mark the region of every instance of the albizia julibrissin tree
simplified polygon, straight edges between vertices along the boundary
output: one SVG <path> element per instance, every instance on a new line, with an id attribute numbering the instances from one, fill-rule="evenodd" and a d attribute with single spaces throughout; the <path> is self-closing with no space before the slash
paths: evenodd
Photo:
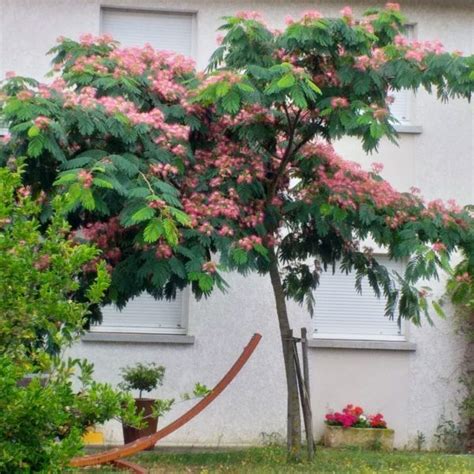
<path id="1" fill-rule="evenodd" d="M 433 87 L 441 98 L 469 97 L 473 88 L 473 58 L 444 52 L 438 43 L 409 42 L 402 35 L 404 19 L 394 3 L 370 12 L 358 21 L 346 7 L 340 19 L 327 19 L 317 12 L 308 12 L 281 31 L 270 30 L 255 12 L 227 18 L 222 43 L 212 58 L 210 75 L 197 75 L 183 57 L 156 52 L 149 48 L 121 49 L 107 38 L 62 41 L 54 50 L 58 79 L 48 87 L 16 78 L 7 81 L 3 115 L 13 133 L 1 151 L 4 161 L 20 155 L 28 155 L 25 183 L 33 193 L 53 194 L 67 188 L 71 196 L 71 223 L 102 249 L 112 272 L 111 299 L 121 304 L 142 291 L 169 296 L 190 283 L 196 295 L 209 294 L 214 285 L 223 286 L 220 269 L 254 270 L 271 277 L 283 347 L 289 403 L 289 447 L 297 452 L 301 433 L 296 378 L 285 340 L 290 329 L 286 300 L 311 303 L 321 272 L 338 265 L 357 274 L 357 285 L 366 276 L 376 293 L 387 298 L 386 315 L 409 318 L 418 324 L 428 312 L 427 289 L 416 289 L 418 279 L 436 277 L 456 246 L 470 251 L 473 244 L 472 220 L 461 208 L 437 201 L 426 203 L 415 193 L 399 193 L 378 175 L 378 167 L 369 172 L 335 154 L 330 142 L 346 135 L 360 138 L 366 150 L 374 149 L 382 137 L 397 139 L 389 106 L 391 89 Z M 391 259 L 409 259 L 404 274 L 389 273 L 359 242 L 369 238 L 388 249 Z"/>
<path id="2" fill-rule="evenodd" d="M 355 271 L 357 289 L 365 276 L 376 293 L 386 298 L 386 317 L 406 317 L 419 324 L 423 315 L 429 318 L 428 289 L 414 286 L 421 279 L 438 278 L 438 269 L 444 267 L 451 252 L 458 246 L 471 250 L 473 242 L 472 221 L 469 215 L 453 203 L 426 202 L 415 192 L 399 193 L 380 177 L 378 165 L 370 173 L 337 155 L 329 142 L 345 136 L 358 137 L 367 151 L 374 150 L 382 137 L 396 141 L 395 120 L 390 110 L 391 92 L 402 88 L 435 90 L 439 98 L 462 97 L 469 99 L 474 85 L 474 57 L 446 53 L 439 42 L 412 42 L 403 37 L 404 19 L 397 4 L 387 4 L 383 10 L 369 10 L 361 20 L 355 20 L 349 7 L 342 9 L 340 19 L 325 18 L 317 11 L 306 12 L 299 20 L 288 19 L 284 31 L 270 30 L 257 13 L 245 12 L 227 18 L 221 29 L 225 34 L 210 63 L 213 74 L 205 79 L 197 92 L 197 100 L 214 111 L 187 174 L 182 202 L 193 223 L 193 232 L 200 232 L 213 241 L 225 266 L 243 271 L 251 269 L 270 276 L 274 293 L 285 361 L 288 396 L 288 440 L 290 449 L 297 453 L 300 441 L 300 422 L 297 386 L 292 357 L 285 342 L 291 329 L 285 300 L 291 298 L 312 308 L 314 295 L 322 271 L 339 266 L 345 271 Z M 390 273 L 361 243 L 368 238 L 388 250 L 391 259 L 408 259 L 404 274 Z M 215 271 L 216 267 L 208 263 L 208 271 Z M 441 312 L 440 306 L 434 303 L 434 310 Z"/>
<path id="3" fill-rule="evenodd" d="M 203 108 L 190 102 L 189 90 L 198 84 L 192 60 L 171 52 L 156 51 L 150 46 L 139 48 L 122 48 L 108 36 L 95 37 L 85 34 L 77 41 L 61 37 L 53 50 L 53 81 L 46 83 L 8 73 L 2 88 L 1 122 L 8 124 L 9 132 L 0 148 L 0 163 L 14 168 L 18 157 L 26 157 L 24 177 L 25 192 L 42 197 L 44 204 L 43 221 L 49 218 L 51 196 L 68 190 L 69 219 L 78 236 L 94 242 L 102 251 L 102 256 L 112 273 L 112 283 L 108 297 L 122 307 L 130 298 L 146 290 L 157 297 L 172 296 L 175 290 L 188 284 L 186 263 L 192 258 L 204 264 L 210 257 L 206 248 L 189 242 L 181 246 L 179 227 L 189 226 L 189 218 L 184 214 L 179 197 L 179 179 L 192 156 L 190 133 L 201 124 L 195 112 Z M 201 278 L 192 285 L 197 296 L 211 289 L 214 280 L 203 272 Z M 84 278 L 86 282 L 93 276 L 87 270 L 94 270 L 93 265 L 85 269 Z"/>

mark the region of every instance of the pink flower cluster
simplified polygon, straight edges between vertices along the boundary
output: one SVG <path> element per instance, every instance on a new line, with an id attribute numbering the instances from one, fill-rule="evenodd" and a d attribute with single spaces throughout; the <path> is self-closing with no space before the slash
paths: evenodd
<path id="1" fill-rule="evenodd" d="M 328 425 L 335 426 L 341 426 L 344 428 L 356 427 L 361 428 L 386 428 L 387 424 L 382 414 L 378 413 L 375 415 L 365 415 L 363 409 L 359 406 L 355 406 L 349 403 L 341 412 L 329 413 L 325 415 L 325 420 Z"/>
<path id="2" fill-rule="evenodd" d="M 172 257 L 173 256 L 173 252 L 171 247 L 167 244 L 162 242 L 158 244 L 156 248 L 155 255 L 157 259 L 168 259 Z"/>
<path id="3" fill-rule="evenodd" d="M 209 261 L 207 262 L 206 262 L 202 265 L 202 269 L 204 272 L 211 273 L 216 273 L 217 269 L 217 265 L 215 262 Z"/>
<path id="4" fill-rule="evenodd" d="M 235 14 L 236 18 L 240 18 L 246 20 L 253 20 L 260 21 L 262 20 L 262 16 L 259 12 L 255 11 L 240 11 Z"/>
<path id="5" fill-rule="evenodd" d="M 462 273 L 464 274 L 458 275 L 455 277 L 456 281 L 460 283 L 466 283 L 470 284 L 472 281 L 471 275 L 467 272 Z"/>
<path id="6" fill-rule="evenodd" d="M 39 115 L 41 116 L 36 117 L 34 121 L 34 125 L 40 129 L 46 129 L 49 125 L 51 121 L 51 119 L 45 116 Z"/>
<path id="7" fill-rule="evenodd" d="M 400 49 L 404 54 L 405 59 L 419 63 L 423 61 L 427 54 L 434 54 L 438 55 L 444 53 L 444 47 L 440 41 L 411 41 L 405 37 L 401 35 L 397 35 L 394 40 L 394 42 Z"/>
<path id="8" fill-rule="evenodd" d="M 346 108 L 349 106 L 349 102 L 347 98 L 343 97 L 335 97 L 331 99 L 331 107 L 336 108 Z"/>
<path id="9" fill-rule="evenodd" d="M 83 185 L 84 188 L 89 188 L 92 186 L 93 182 L 93 176 L 91 172 L 86 170 L 81 170 L 78 174 L 78 178 L 79 182 Z"/>
<path id="10" fill-rule="evenodd" d="M 381 167 L 376 165 L 371 172 L 363 170 L 359 164 L 342 159 L 328 143 L 319 142 L 315 144 L 309 143 L 301 150 L 301 154 L 308 159 L 318 159 L 320 163 L 313 179 L 305 188 L 298 192 L 296 199 L 301 199 L 308 203 L 312 202 L 315 196 L 322 193 L 327 195 L 330 202 L 343 208 L 356 210 L 362 203 L 368 203 L 379 209 L 393 208 L 393 216 L 386 216 L 386 223 L 391 228 L 396 228 L 407 222 L 419 219 L 420 215 L 432 219 L 440 215 L 446 225 L 452 223 L 462 226 L 466 225 L 460 214 L 461 210 L 453 200 L 445 204 L 439 199 L 425 204 L 418 195 L 397 192 L 389 183 L 378 176 Z"/>
<path id="11" fill-rule="evenodd" d="M 91 241 L 100 248 L 110 264 L 115 265 L 121 259 L 120 240 L 125 231 L 125 229 L 121 226 L 118 217 L 112 217 L 108 221 L 91 223 L 85 226 L 82 230 L 78 232 L 78 236 L 82 234 L 85 239 Z"/>
<path id="12" fill-rule="evenodd" d="M 167 178 L 169 174 L 174 175 L 178 174 L 178 168 L 168 163 L 166 164 L 160 163 L 158 164 L 154 164 L 150 166 L 150 172 L 154 175 L 161 178 Z"/>
<path id="13" fill-rule="evenodd" d="M 387 60 L 385 52 L 382 48 L 373 48 L 370 53 L 370 55 L 363 55 L 355 57 L 354 64 L 354 68 L 364 72 L 368 69 L 373 69 L 375 70 L 381 67 Z"/>
<path id="14" fill-rule="evenodd" d="M 262 238 L 258 236 L 254 235 L 249 235 L 251 236 L 245 237 L 243 238 L 238 241 L 238 246 L 243 249 L 248 251 L 252 250 L 255 245 L 262 244 Z"/>

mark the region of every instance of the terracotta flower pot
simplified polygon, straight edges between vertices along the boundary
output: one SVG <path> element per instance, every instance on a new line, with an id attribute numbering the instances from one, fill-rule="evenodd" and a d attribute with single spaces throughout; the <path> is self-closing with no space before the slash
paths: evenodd
<path id="1" fill-rule="evenodd" d="M 157 431 L 158 419 L 157 417 L 153 417 L 153 406 L 156 400 L 152 399 L 135 399 L 137 413 L 142 413 L 146 424 L 141 430 L 125 424 L 122 425 L 123 429 L 124 443 L 126 444 L 137 440 L 142 437 L 150 435 Z M 153 446 L 147 449 L 149 450 L 153 450 Z"/>
<path id="2" fill-rule="evenodd" d="M 335 447 L 354 446 L 371 449 L 377 448 L 388 451 L 393 449 L 394 435 L 394 430 L 390 429 L 374 428 L 344 428 L 341 426 L 335 426 L 325 425 L 324 441 L 324 445 L 330 447 Z"/>

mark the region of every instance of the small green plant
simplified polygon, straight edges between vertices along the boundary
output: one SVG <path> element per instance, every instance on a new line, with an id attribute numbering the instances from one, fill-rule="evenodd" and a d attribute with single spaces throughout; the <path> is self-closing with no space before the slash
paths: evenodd
<path id="1" fill-rule="evenodd" d="M 150 392 L 163 384 L 166 367 L 151 363 L 138 363 L 133 366 L 127 366 L 121 369 L 123 381 L 119 385 L 120 388 L 128 392 L 134 390 L 139 392 L 139 399 L 142 399 L 143 392 Z M 168 412 L 174 404 L 175 399 L 156 399 L 153 404 L 153 413 L 143 418 L 159 418 Z"/>
<path id="2" fill-rule="evenodd" d="M 434 436 L 436 441 L 437 446 L 439 449 L 449 453 L 462 453 L 465 449 L 465 438 L 466 434 L 463 425 L 456 423 L 452 420 L 442 416 L 438 425 Z"/>
<path id="3" fill-rule="evenodd" d="M 145 364 L 143 363 L 138 363 L 133 366 L 128 366 L 121 369 L 121 372 L 123 380 L 119 386 L 126 391 L 137 390 L 139 393 L 139 397 L 141 400 L 143 392 L 150 392 L 163 384 L 163 381 L 165 373 L 165 367 L 152 363 Z"/>
<path id="4" fill-rule="evenodd" d="M 425 445 L 426 441 L 426 437 L 423 432 L 419 431 L 417 431 L 416 440 L 415 438 L 416 449 L 417 451 L 421 451 Z"/>
<path id="5" fill-rule="evenodd" d="M 183 401 L 190 400 L 194 398 L 201 398 L 207 396 L 212 390 L 210 389 L 205 385 L 198 382 L 194 386 L 192 394 L 190 394 L 187 392 L 181 395 L 181 397 Z"/>

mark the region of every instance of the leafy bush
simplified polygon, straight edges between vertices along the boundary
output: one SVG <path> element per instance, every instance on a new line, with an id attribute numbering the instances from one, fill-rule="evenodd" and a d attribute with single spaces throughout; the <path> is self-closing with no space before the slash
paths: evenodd
<path id="1" fill-rule="evenodd" d="M 0 472 L 43 472 L 48 473 L 63 472 L 72 457 L 80 453 L 82 446 L 82 436 L 88 427 L 96 423 L 102 423 L 114 417 L 122 417 L 130 424 L 139 425 L 139 419 L 135 414 L 133 398 L 124 393 L 119 393 L 109 385 L 95 382 L 88 378 L 83 383 L 78 394 L 74 388 L 71 374 L 80 363 L 76 359 L 62 363 L 58 361 L 50 366 L 50 371 L 45 378 L 35 377 L 23 387 L 21 383 L 27 373 L 27 369 L 13 363 L 9 357 L 2 355 L 0 359 Z"/>
<path id="2" fill-rule="evenodd" d="M 89 426 L 116 417 L 125 418 L 129 424 L 141 424 L 135 413 L 134 401 L 130 395 L 115 390 L 110 385 L 95 382 L 92 378 L 92 366 L 85 361 L 61 359 L 61 351 L 77 339 L 91 305 L 99 304 L 110 280 L 104 263 L 93 265 L 94 271 L 83 281 L 83 268 L 100 254 L 94 246 L 79 244 L 71 239 L 68 225 L 62 216 L 66 197 L 56 197 L 52 203 L 52 213 L 49 225 L 40 225 L 42 194 L 33 199 L 31 189 L 21 185 L 21 172 L 0 168 L 0 429 L 0 472 L 63 472 L 72 456 L 78 453 L 82 447 L 81 437 Z M 76 369 L 80 369 L 78 380 L 80 387 L 77 393 L 74 376 Z"/>
<path id="3" fill-rule="evenodd" d="M 152 363 L 147 364 L 137 363 L 136 365 L 123 368 L 121 370 L 123 381 L 120 385 L 121 388 L 128 391 L 131 390 L 139 390 L 139 398 L 142 398 L 142 392 L 149 392 L 162 385 L 165 372 L 165 367 Z"/>
<path id="4" fill-rule="evenodd" d="M 41 226 L 40 221 L 42 194 L 32 199 L 31 188 L 21 186 L 21 173 L 2 168 L 0 172 L 0 295 L 0 346 L 3 354 L 7 354 L 14 359 L 26 356 L 35 359 L 35 355 L 57 351 L 61 346 L 74 340 L 82 330 L 83 321 L 92 305 L 98 304 L 109 284 L 110 278 L 103 264 L 94 267 L 97 278 L 89 276 L 84 291 L 80 291 L 84 266 L 99 255 L 99 251 L 91 245 L 79 245 L 68 237 L 70 229 L 61 211 L 64 205 L 64 198 L 58 197 L 51 203 L 56 209 L 48 226 Z"/>
<path id="5" fill-rule="evenodd" d="M 459 451 L 460 447 L 472 453 L 474 447 L 474 325 L 474 248 L 464 252 L 464 257 L 451 272 L 450 280 L 447 285 L 447 292 L 456 309 L 456 319 L 458 332 L 465 338 L 466 345 L 460 382 L 463 386 L 463 396 L 459 403 L 460 422 L 456 424 L 451 420 L 442 419 L 437 430 L 437 440 L 439 444 L 449 451 Z"/>
<path id="6" fill-rule="evenodd" d="M 138 363 L 133 366 L 128 366 L 121 369 L 123 381 L 119 386 L 122 389 L 126 391 L 135 390 L 139 390 L 139 399 L 142 399 L 142 392 L 149 392 L 162 385 L 165 372 L 165 367 L 152 363 L 145 364 L 143 363 Z M 158 417 L 162 416 L 169 411 L 174 403 L 175 399 L 158 399 L 154 401 L 153 410 L 153 417 Z"/>

